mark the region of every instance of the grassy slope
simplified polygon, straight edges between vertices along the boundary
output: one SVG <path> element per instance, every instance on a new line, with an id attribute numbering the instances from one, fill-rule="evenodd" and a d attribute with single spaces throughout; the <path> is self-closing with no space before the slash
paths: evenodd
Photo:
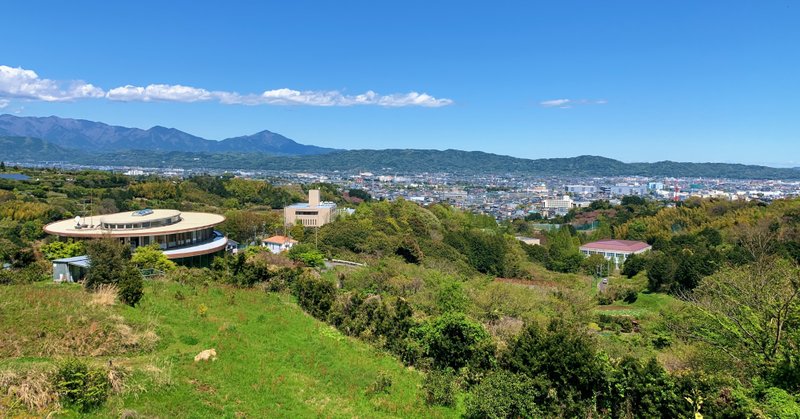
<path id="1" fill-rule="evenodd" d="M 133 331 L 144 334 L 153 329 L 160 339 L 153 351 L 144 353 L 117 345 L 108 346 L 117 350 L 96 361 L 105 363 L 109 359 L 131 371 L 126 382 L 127 390 L 111 398 L 97 416 L 117 417 L 127 409 L 149 417 L 231 417 L 244 415 L 252 417 L 299 417 L 320 416 L 343 417 L 443 417 L 456 415 L 452 410 L 427 408 L 421 400 L 421 375 L 405 368 L 395 359 L 355 340 L 342 336 L 335 330 L 303 313 L 287 296 L 218 286 L 194 287 L 171 283 L 148 283 L 142 304 L 135 309 L 120 306 L 91 308 L 87 305 L 89 298 L 79 287 L 39 284 L 28 286 L 0 287 L 0 302 L 6 302 L 0 316 L 0 332 L 19 329 L 14 341 L 28 342 L 21 334 L 53 328 L 53 319 L 71 315 L 88 320 L 66 324 L 66 335 L 73 336 L 82 331 L 91 340 L 88 330 L 107 329 L 112 338 L 122 322 Z M 14 357 L 0 360 L 0 371 L 51 363 L 53 359 L 28 343 L 15 345 Z M 388 394 L 369 394 L 367 390 L 381 372 L 391 377 L 393 383 Z M 216 362 L 194 363 L 193 358 L 199 351 L 214 347 L 219 355 Z M 54 347 L 66 342 L 53 334 Z M 208 307 L 205 315 L 200 315 L 200 304 Z M 18 324 L 23 319 L 29 319 L 23 327 Z M 176 293 L 183 294 L 183 299 L 175 299 Z M 24 303 L 6 303 L 15 299 Z"/>

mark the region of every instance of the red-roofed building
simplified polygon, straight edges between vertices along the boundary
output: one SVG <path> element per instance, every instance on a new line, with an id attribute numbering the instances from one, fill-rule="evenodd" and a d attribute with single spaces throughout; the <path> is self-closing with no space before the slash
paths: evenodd
<path id="1" fill-rule="evenodd" d="M 276 254 L 288 250 L 298 242 L 290 237 L 284 236 L 276 235 L 263 240 L 262 242 L 263 246 L 267 247 L 271 252 Z"/>
<path id="2" fill-rule="evenodd" d="M 649 251 L 652 247 L 645 242 L 628 240 L 618 240 L 608 239 L 584 244 L 580 247 L 580 251 L 587 257 L 594 254 L 600 254 L 609 260 L 613 260 L 617 268 L 632 254 L 640 254 Z"/>

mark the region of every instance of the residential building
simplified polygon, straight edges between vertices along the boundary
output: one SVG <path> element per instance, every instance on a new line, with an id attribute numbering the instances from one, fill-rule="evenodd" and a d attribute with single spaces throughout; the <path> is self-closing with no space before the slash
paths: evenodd
<path id="1" fill-rule="evenodd" d="M 276 235 L 263 240 L 262 245 L 266 247 L 273 253 L 277 254 L 290 249 L 299 242 L 287 236 Z"/>
<path id="2" fill-rule="evenodd" d="M 336 204 L 332 202 L 320 201 L 320 190 L 316 189 L 309 191 L 309 199 L 308 203 L 301 203 L 293 204 L 284 208 L 284 220 L 286 225 L 293 225 L 299 221 L 304 227 L 319 227 L 332 221 L 334 217 L 336 208 Z"/>
<path id="3" fill-rule="evenodd" d="M 645 242 L 626 240 L 616 240 L 608 239 L 584 244 L 578 249 L 587 257 L 596 254 L 604 256 L 607 260 L 612 261 L 617 269 L 631 254 L 640 254 L 649 251 L 652 247 Z"/>

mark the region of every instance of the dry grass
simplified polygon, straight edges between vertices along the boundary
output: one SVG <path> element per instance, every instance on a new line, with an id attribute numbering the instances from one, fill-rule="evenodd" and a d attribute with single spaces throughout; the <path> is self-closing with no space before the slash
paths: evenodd
<path id="1" fill-rule="evenodd" d="M 67 285 L 34 284 L 0 288 L 0 299 L 4 315 L 0 316 L 0 358 L 63 356 L 101 356 L 116 355 L 138 351 L 151 351 L 159 341 L 154 324 L 131 324 L 118 314 L 119 306 L 111 306 L 117 296 L 113 288 L 107 287 L 94 293 L 87 293 L 78 287 Z"/>
<path id="2" fill-rule="evenodd" d="M 98 287 L 92 292 L 92 297 L 88 305 L 97 306 L 111 306 L 115 304 L 118 296 L 118 289 L 116 285 L 110 284 L 103 284 Z"/>
<path id="3" fill-rule="evenodd" d="M 0 372 L 0 415 L 4 412 L 12 412 L 17 409 L 21 408 L 31 412 L 43 413 L 60 409 L 58 398 L 47 373 L 42 371 L 28 371 L 24 373 L 11 371 Z"/>

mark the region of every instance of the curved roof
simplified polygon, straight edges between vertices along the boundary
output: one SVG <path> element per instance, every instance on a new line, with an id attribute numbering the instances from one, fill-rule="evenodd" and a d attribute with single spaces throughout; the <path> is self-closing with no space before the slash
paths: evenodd
<path id="1" fill-rule="evenodd" d="M 150 214 L 144 215 L 136 215 L 140 211 L 127 212 L 123 212 L 99 216 L 100 221 L 103 223 L 127 224 L 134 223 L 138 223 L 164 219 L 170 218 L 177 215 L 181 215 L 181 212 L 177 210 L 163 209 L 154 209 Z"/>
<path id="2" fill-rule="evenodd" d="M 225 248 L 228 242 L 228 238 L 220 234 L 216 234 L 211 241 L 202 243 L 164 250 L 163 253 L 170 259 L 177 259 L 217 252 Z"/>
<path id="3" fill-rule="evenodd" d="M 100 216 L 87 217 L 83 222 L 95 220 L 95 226 L 76 228 L 76 222 L 72 219 L 58 221 L 45 226 L 43 230 L 47 233 L 64 237 L 89 238 L 97 238 L 106 236 L 115 237 L 128 237 L 151 236 L 186 232 L 200 230 L 218 225 L 225 221 L 225 217 L 217 214 L 196 212 L 181 212 L 174 210 L 153 210 L 153 214 L 144 216 L 132 216 L 131 212 L 112 214 Z M 152 220 L 154 215 L 157 219 L 168 218 L 167 212 L 173 215 L 181 214 L 181 221 L 171 224 L 157 227 L 134 229 L 106 229 L 100 228 L 101 221 L 108 224 L 109 220 L 121 219 L 126 221 L 110 221 L 112 223 L 131 223 Z"/>

